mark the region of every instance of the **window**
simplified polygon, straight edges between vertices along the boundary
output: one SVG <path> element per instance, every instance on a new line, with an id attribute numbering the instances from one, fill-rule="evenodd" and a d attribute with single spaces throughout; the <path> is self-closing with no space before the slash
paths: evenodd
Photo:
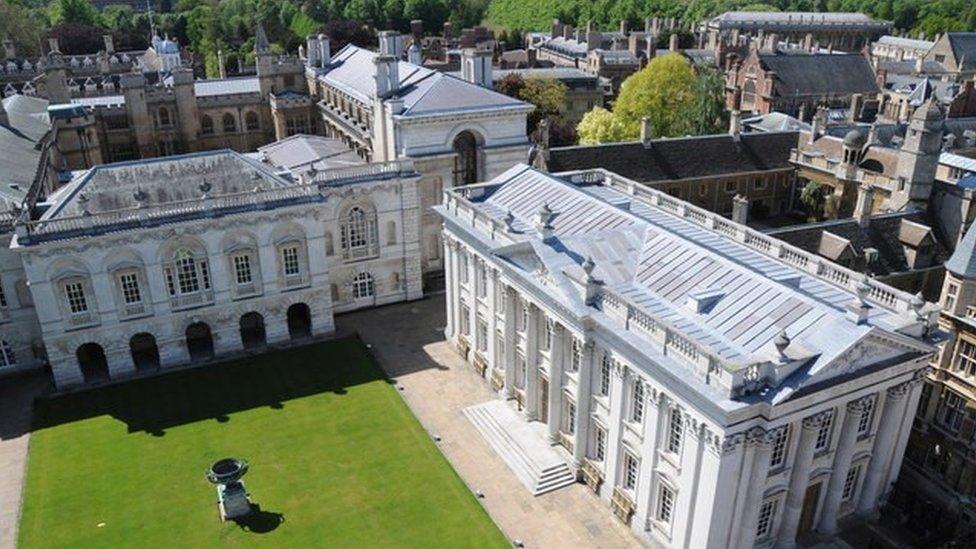
<path id="1" fill-rule="evenodd" d="M 787 443 L 789 439 L 789 425 L 776 431 L 772 446 L 770 461 L 770 468 L 775 468 L 783 465 L 786 460 Z"/>
<path id="2" fill-rule="evenodd" d="M 754 190 L 760 191 L 761 190 L 765 190 L 767 186 L 767 182 L 762 179 L 758 179 L 754 181 L 753 186 Z"/>
<path id="3" fill-rule="evenodd" d="M 928 383 L 923 383 L 919 404 L 916 410 L 916 416 L 920 418 L 924 418 L 928 410 L 932 392 L 932 386 Z"/>
<path id="4" fill-rule="evenodd" d="M 233 256 L 233 262 L 235 278 L 236 285 L 242 285 L 251 283 L 253 279 L 251 268 L 250 256 L 246 254 L 240 254 Z"/>
<path id="5" fill-rule="evenodd" d="M 629 490 L 633 490 L 636 488 L 636 484 L 639 472 L 639 460 L 630 453 L 624 452 L 624 479 L 623 488 Z"/>
<path id="6" fill-rule="evenodd" d="M 526 373 L 527 365 L 525 356 L 520 350 L 516 356 L 516 376 L 515 383 L 517 388 L 524 389 L 525 385 Z"/>
<path id="7" fill-rule="evenodd" d="M 608 396 L 609 394 L 612 360 L 609 354 L 604 354 L 601 361 L 600 377 L 599 394 L 602 396 Z"/>
<path id="8" fill-rule="evenodd" d="M 519 322 L 518 327 L 519 331 L 526 331 L 528 327 L 529 323 L 529 309 L 527 303 L 523 302 L 520 312 Z"/>
<path id="9" fill-rule="evenodd" d="M 570 368 L 572 372 L 579 372 L 583 359 L 583 344 L 578 338 L 573 338 L 572 343 Z"/>
<path id="10" fill-rule="evenodd" d="M 965 414 L 965 400 L 955 392 L 947 391 L 940 405 L 939 416 L 939 423 L 944 427 L 953 433 L 958 432 Z"/>
<path id="11" fill-rule="evenodd" d="M 233 133 L 237 131 L 236 121 L 233 115 L 229 113 L 225 113 L 222 119 L 222 125 L 224 133 Z"/>
<path id="12" fill-rule="evenodd" d="M 213 119 L 208 115 L 203 115 L 200 122 L 201 126 L 201 133 L 204 135 L 212 135 L 214 132 L 214 128 Z"/>
<path id="13" fill-rule="evenodd" d="M 374 286 L 373 277 L 368 273 L 359 273 L 353 280 L 353 295 L 355 299 L 359 299 L 372 297 L 374 294 Z"/>
<path id="14" fill-rule="evenodd" d="M 504 336 L 501 331 L 497 331 L 495 341 L 495 367 L 503 370 L 505 367 L 505 345 Z"/>
<path id="15" fill-rule="evenodd" d="M 606 441 L 607 435 L 606 430 L 599 426 L 595 426 L 595 457 L 598 461 L 602 461 L 605 459 L 606 451 Z"/>
<path id="16" fill-rule="evenodd" d="M 470 335 L 470 310 L 466 304 L 462 301 L 460 305 L 460 332 L 466 335 Z"/>
<path id="17" fill-rule="evenodd" d="M 958 285 L 950 283 L 947 287 L 945 301 L 944 305 L 947 310 L 951 311 L 954 307 L 959 288 Z"/>
<path id="18" fill-rule="evenodd" d="M 737 192 L 738 188 L 738 183 L 735 181 L 727 181 L 725 184 L 725 189 L 727 193 L 733 193 Z"/>
<path id="19" fill-rule="evenodd" d="M 363 208 L 357 206 L 350 209 L 346 217 L 346 224 L 341 228 L 342 244 L 343 248 L 349 250 L 362 249 L 375 243 L 375 233 L 372 216 L 366 212 Z"/>
<path id="20" fill-rule="evenodd" d="M 247 130 L 251 131 L 255 131 L 260 129 L 259 119 L 257 114 L 253 111 L 248 111 L 245 117 L 245 122 Z"/>
<path id="21" fill-rule="evenodd" d="M 65 285 L 64 288 L 69 310 L 73 314 L 81 314 L 88 311 L 88 307 L 84 287 L 82 282 L 70 282 Z"/>
<path id="22" fill-rule="evenodd" d="M 567 400 L 565 419 L 564 432 L 571 435 L 575 433 L 576 415 L 576 408 L 575 403 Z"/>
<path id="23" fill-rule="evenodd" d="M 7 340 L 0 340 L 0 367 L 8 367 L 16 365 L 16 361 L 14 353 L 11 346 Z"/>
<path id="24" fill-rule="evenodd" d="M 496 311 L 503 311 L 505 307 L 506 301 L 506 295 L 507 293 L 506 286 L 498 281 L 495 286 L 495 299 Z"/>
<path id="25" fill-rule="evenodd" d="M 957 371 L 966 375 L 971 376 L 976 375 L 976 344 L 966 340 L 960 339 L 956 349 L 955 363 L 954 366 Z"/>
<path id="26" fill-rule="evenodd" d="M 872 423 L 875 399 L 871 398 L 866 402 L 859 419 L 857 433 L 861 435 L 869 434 Z"/>
<path id="27" fill-rule="evenodd" d="M 468 263 L 468 259 L 467 252 L 460 252 L 458 257 L 459 269 L 459 276 L 461 284 L 467 284 L 469 281 Z"/>
<path id="28" fill-rule="evenodd" d="M 485 298 L 487 294 L 487 287 L 488 283 L 487 278 L 487 268 L 479 262 L 476 271 L 477 276 L 476 283 L 476 289 L 477 297 L 481 298 Z"/>
<path id="29" fill-rule="evenodd" d="M 487 351 L 488 339 L 488 326 L 484 319 L 479 317 L 477 320 L 477 329 L 476 346 L 477 350 L 483 353 Z"/>
<path id="30" fill-rule="evenodd" d="M 158 114 L 158 121 L 160 127 L 169 127 L 172 123 L 169 111 L 166 107 L 160 107 Z"/>
<path id="31" fill-rule="evenodd" d="M 206 260 L 202 259 L 198 260 L 189 249 L 184 248 L 177 250 L 175 260 L 171 266 L 165 268 L 165 273 L 170 296 L 195 293 L 202 289 L 210 289 L 209 271 Z"/>
<path id="32" fill-rule="evenodd" d="M 141 302 L 141 294 L 137 274 L 133 272 L 128 272 L 126 273 L 121 273 L 118 277 L 119 284 L 124 302 L 126 304 L 137 304 Z"/>
<path id="33" fill-rule="evenodd" d="M 856 491 L 859 479 L 860 471 L 860 465 L 852 467 L 848 472 L 843 486 L 842 497 L 842 501 L 849 501 L 854 495 Z"/>
<path id="34" fill-rule="evenodd" d="M 681 411 L 677 408 L 673 408 L 670 412 L 669 423 L 669 429 L 667 441 L 667 451 L 674 454 L 680 454 L 683 431 L 683 419 L 681 415 Z"/>
<path id="35" fill-rule="evenodd" d="M 285 276 L 294 276 L 299 275 L 301 271 L 299 257 L 299 250 L 297 246 L 293 245 L 283 247 L 281 250 L 283 270 Z"/>
<path id="36" fill-rule="evenodd" d="M 818 431 L 815 443 L 815 451 L 821 451 L 825 450 L 829 447 L 832 423 L 833 419 L 833 415 L 832 413 L 825 418 Z"/>
<path id="37" fill-rule="evenodd" d="M 635 380 L 633 387 L 632 396 L 631 421 L 637 423 L 641 423 L 643 419 L 644 405 L 644 388 L 643 383 L 639 380 Z"/>
<path id="38" fill-rule="evenodd" d="M 8 304 L 3 288 L 1 283 L 0 286 L 0 307 L 5 308 L 9 305 Z"/>
<path id="39" fill-rule="evenodd" d="M 665 484 L 661 483 L 658 492 L 658 498 L 655 516 L 656 520 L 667 524 L 671 524 L 675 500 L 675 491 Z"/>
<path id="40" fill-rule="evenodd" d="M 757 539 L 762 539 L 768 537 L 772 532 L 778 505 L 778 500 L 769 500 L 762 503 L 759 514 L 756 535 Z"/>

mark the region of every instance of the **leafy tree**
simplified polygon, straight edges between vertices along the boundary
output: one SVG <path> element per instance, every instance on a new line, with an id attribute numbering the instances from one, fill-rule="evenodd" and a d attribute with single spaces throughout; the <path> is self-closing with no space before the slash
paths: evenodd
<path id="1" fill-rule="evenodd" d="M 40 47 L 43 35 L 43 29 L 47 27 L 41 12 L 32 10 L 21 4 L 8 1 L 0 1 L 0 36 L 12 40 L 19 55 L 28 56 L 34 56 L 40 53 Z"/>
<path id="2" fill-rule="evenodd" d="M 371 46 L 375 41 L 375 36 L 363 24 L 356 21 L 348 20 L 330 20 L 323 28 L 322 32 L 330 38 L 330 45 L 333 52 L 338 51 L 350 43 L 362 47 Z"/>
<path id="3" fill-rule="evenodd" d="M 101 15 L 98 11 L 88 0 L 56 0 L 49 6 L 49 17 L 52 24 L 56 25 L 64 23 L 75 23 L 92 26 L 102 26 L 102 20 Z"/>
<path id="4" fill-rule="evenodd" d="M 528 79 L 519 95 L 521 99 L 534 105 L 535 109 L 528 117 L 528 129 L 530 133 L 534 132 L 541 120 L 546 119 L 556 122 L 561 121 L 561 113 L 566 104 L 566 96 L 568 89 L 566 85 L 554 79 Z"/>
<path id="5" fill-rule="evenodd" d="M 60 51 L 68 55 L 85 54 L 99 51 L 104 49 L 103 35 L 107 33 L 105 29 L 98 27 L 77 23 L 64 23 L 51 28 L 47 37 L 58 39 Z"/>
<path id="6" fill-rule="evenodd" d="M 597 107 L 585 114 L 576 128 L 580 144 L 593 144 L 623 141 L 628 137 L 624 127 L 615 115 L 602 107 Z"/>
<path id="7" fill-rule="evenodd" d="M 812 181 L 806 184 L 801 191 L 800 197 L 800 201 L 804 206 L 806 210 L 809 221 L 816 221 L 822 219 L 824 212 L 825 199 L 826 191 L 824 186 Z"/>
<path id="8" fill-rule="evenodd" d="M 684 133 L 695 135 L 703 135 L 722 131 L 727 125 L 728 119 L 724 97 L 725 89 L 724 75 L 718 69 L 709 67 L 699 68 L 695 84 L 695 94 L 693 102 L 688 106 L 687 116 L 685 116 L 686 125 Z"/>
<path id="9" fill-rule="evenodd" d="M 624 128 L 626 137 L 635 138 L 640 134 L 641 120 L 645 116 L 649 119 L 652 136 L 667 137 L 685 133 L 687 122 L 685 118 L 696 102 L 697 88 L 696 75 L 690 63 L 680 54 L 668 54 L 652 59 L 645 68 L 633 74 L 625 80 L 613 108 L 613 114 Z"/>

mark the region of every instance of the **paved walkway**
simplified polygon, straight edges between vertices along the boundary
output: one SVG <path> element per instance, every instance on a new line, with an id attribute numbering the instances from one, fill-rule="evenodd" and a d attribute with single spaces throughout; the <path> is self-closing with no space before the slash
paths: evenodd
<path id="1" fill-rule="evenodd" d="M 40 393 L 49 383 L 43 375 L 0 379 L 0 547 L 11 548 L 16 546 L 22 494 L 26 470 L 31 412 L 34 396 Z"/>
<path id="2" fill-rule="evenodd" d="M 463 408 L 497 397 L 443 339 L 444 297 L 436 296 L 418 302 L 396 305 L 340 316 L 336 319 L 339 330 L 357 330 L 391 377 L 404 387 L 403 396 L 413 412 L 428 431 L 441 436 L 440 447 L 455 469 L 471 489 L 484 493 L 483 505 L 509 539 L 522 541 L 526 547 L 632 547 L 640 545 L 637 538 L 614 518 L 609 509 L 582 484 L 577 484 L 534 498 L 462 413 Z"/>

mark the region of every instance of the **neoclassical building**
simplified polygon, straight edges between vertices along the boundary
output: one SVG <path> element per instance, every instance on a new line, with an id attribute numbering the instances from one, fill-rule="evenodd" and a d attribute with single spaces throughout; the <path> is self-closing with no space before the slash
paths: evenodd
<path id="1" fill-rule="evenodd" d="M 228 150 L 98 166 L 84 172 L 30 210 L 44 213 L 31 217 L 26 210 L 16 222 L 10 247 L 20 264 L 36 313 L 31 320 L 39 325 L 45 354 L 59 389 L 212 359 L 329 334 L 333 331 L 333 312 L 422 297 L 419 245 L 418 175 L 409 160 L 311 171 L 297 178 L 280 175 L 278 167 Z M 17 335 L 31 330 L 14 325 L 3 329 L 13 347 L 23 347 Z"/>
<path id="2" fill-rule="evenodd" d="M 656 545 L 688 547 L 791 547 L 809 531 L 832 535 L 846 517 L 873 515 L 897 476 L 928 361 L 939 338 L 934 305 L 654 189 L 600 169 L 549 175 L 519 164 L 487 184 L 449 189 L 438 211 L 444 219 L 447 291 L 447 338 L 499 394 L 541 431 L 594 491 L 643 540 Z"/>

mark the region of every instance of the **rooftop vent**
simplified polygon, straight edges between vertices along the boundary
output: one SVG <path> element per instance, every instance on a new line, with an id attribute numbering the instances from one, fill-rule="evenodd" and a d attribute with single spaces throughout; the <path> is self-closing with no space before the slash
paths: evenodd
<path id="1" fill-rule="evenodd" d="M 690 293 L 687 299 L 686 306 L 697 314 L 708 314 L 725 295 L 724 290 L 714 289 L 712 290 L 703 290 Z"/>

